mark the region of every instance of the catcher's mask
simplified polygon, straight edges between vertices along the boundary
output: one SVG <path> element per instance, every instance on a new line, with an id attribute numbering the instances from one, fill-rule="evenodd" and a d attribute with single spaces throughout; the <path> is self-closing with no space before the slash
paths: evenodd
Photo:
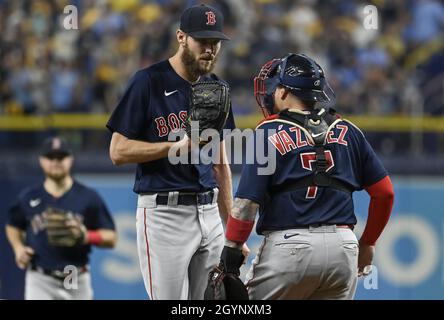
<path id="1" fill-rule="evenodd" d="M 324 71 L 314 60 L 303 54 L 297 54 L 291 53 L 284 57 L 279 59 L 272 59 L 263 65 L 259 73 L 254 79 L 254 95 L 265 116 L 274 115 L 274 92 L 279 85 L 284 87 L 297 97 L 304 101 L 324 102 L 328 102 L 334 99 L 334 94 L 325 77 Z"/>

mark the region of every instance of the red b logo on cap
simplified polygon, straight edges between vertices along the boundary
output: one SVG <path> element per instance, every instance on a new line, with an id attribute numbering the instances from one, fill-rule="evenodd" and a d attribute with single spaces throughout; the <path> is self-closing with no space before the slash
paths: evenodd
<path id="1" fill-rule="evenodd" d="M 216 23 L 216 17 L 214 13 L 215 12 L 209 11 L 207 12 L 205 12 L 205 13 L 207 17 L 207 21 L 206 25 L 215 25 Z"/>
<path id="2" fill-rule="evenodd" d="M 60 149 L 61 147 L 61 140 L 58 138 L 54 138 L 52 141 L 52 149 Z"/>

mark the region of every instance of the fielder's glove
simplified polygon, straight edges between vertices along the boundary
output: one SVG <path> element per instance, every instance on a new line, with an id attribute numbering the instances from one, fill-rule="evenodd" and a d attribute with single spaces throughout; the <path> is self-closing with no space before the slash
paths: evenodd
<path id="1" fill-rule="evenodd" d="M 204 295 L 204 300 L 249 300 L 248 292 L 245 286 L 239 277 L 240 273 L 240 268 L 244 260 L 244 256 L 241 250 L 225 246 L 222 252 L 220 264 L 209 273 L 208 283 Z"/>
<path id="2" fill-rule="evenodd" d="M 228 116 L 231 103 L 230 99 L 229 88 L 225 82 L 217 80 L 210 81 L 203 81 L 192 84 L 191 89 L 190 101 L 189 105 L 188 116 L 186 123 L 186 133 L 191 138 L 198 133 L 199 139 L 199 144 L 204 145 L 211 141 L 201 137 L 201 133 L 206 129 L 215 129 L 220 135 L 225 125 Z M 192 121 L 198 121 L 199 126 L 197 127 L 194 123 L 192 129 Z M 191 134 L 193 130 L 194 135 Z"/>
<path id="3" fill-rule="evenodd" d="M 67 212 L 61 209 L 50 207 L 43 212 L 43 217 L 45 222 L 48 241 L 50 245 L 61 247 L 72 247 L 83 243 L 86 236 L 86 227 L 77 219 L 74 216 L 71 212 Z"/>

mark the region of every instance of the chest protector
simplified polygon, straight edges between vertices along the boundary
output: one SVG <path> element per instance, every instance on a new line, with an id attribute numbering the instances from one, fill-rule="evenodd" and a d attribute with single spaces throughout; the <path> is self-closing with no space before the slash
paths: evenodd
<path id="1" fill-rule="evenodd" d="M 279 119 L 296 124 L 303 129 L 308 139 L 310 139 L 314 145 L 316 156 L 313 166 L 313 173 L 310 175 L 295 181 L 287 181 L 279 185 L 272 187 L 271 192 L 272 195 L 295 190 L 312 186 L 325 187 L 333 188 L 350 194 L 354 191 L 354 187 L 347 183 L 339 179 L 333 177 L 327 172 L 328 162 L 325 153 L 325 147 L 327 135 L 333 128 L 335 123 L 341 121 L 340 117 L 333 108 L 323 109 L 314 109 L 311 113 L 306 113 L 284 110 L 279 113 Z"/>

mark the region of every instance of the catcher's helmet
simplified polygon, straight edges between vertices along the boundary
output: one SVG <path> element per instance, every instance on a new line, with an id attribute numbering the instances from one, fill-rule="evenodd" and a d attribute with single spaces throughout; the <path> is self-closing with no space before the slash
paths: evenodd
<path id="1" fill-rule="evenodd" d="M 297 54 L 291 53 L 282 58 L 270 60 L 262 67 L 258 75 L 254 79 L 254 95 L 265 116 L 275 113 L 273 110 L 274 106 L 274 100 L 273 96 L 276 89 L 279 85 L 283 86 L 300 99 L 304 101 L 327 102 L 332 98 L 325 92 L 330 91 L 334 97 L 332 89 L 328 84 L 323 69 L 314 60 L 303 54 Z"/>

